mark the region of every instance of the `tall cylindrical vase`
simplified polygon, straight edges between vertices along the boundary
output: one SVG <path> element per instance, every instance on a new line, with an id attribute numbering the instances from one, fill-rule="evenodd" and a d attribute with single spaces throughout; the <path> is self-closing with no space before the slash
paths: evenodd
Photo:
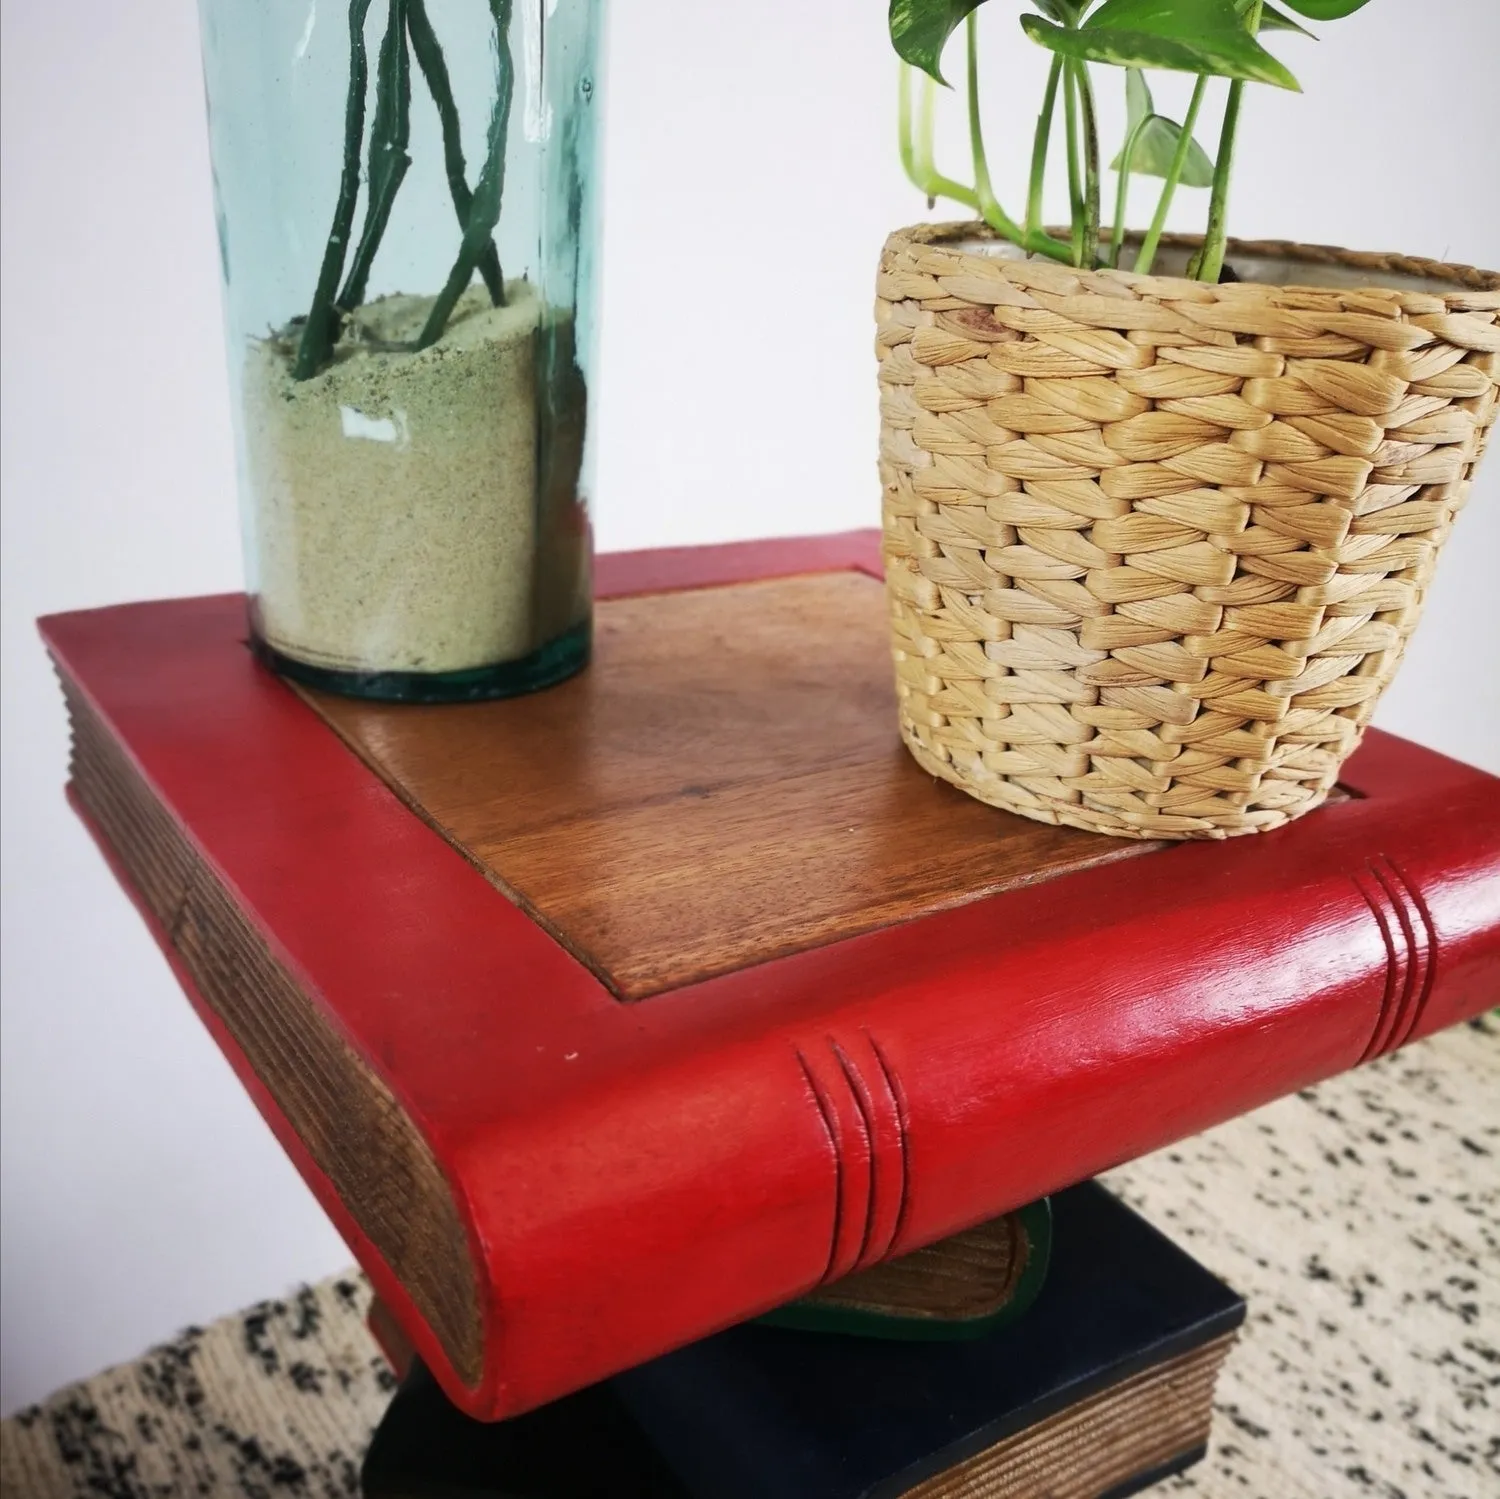
<path id="1" fill-rule="evenodd" d="M 590 401 L 595 322 L 600 0 L 200 0 L 253 642 L 261 657 L 290 677 L 338 692 L 410 701 L 454 701 L 519 693 L 558 682 L 586 663 L 590 636 Z"/>

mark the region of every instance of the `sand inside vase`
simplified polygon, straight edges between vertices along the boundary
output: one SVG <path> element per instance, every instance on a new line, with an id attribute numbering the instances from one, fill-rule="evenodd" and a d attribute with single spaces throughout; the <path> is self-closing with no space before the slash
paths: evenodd
<path id="1" fill-rule="evenodd" d="M 506 307 L 492 307 L 481 285 L 466 291 L 444 336 L 420 354 L 389 347 L 415 340 L 432 299 L 399 294 L 373 301 L 353 315 L 331 365 L 308 381 L 292 380 L 290 341 L 273 337 L 253 343 L 245 370 L 246 456 L 255 508 L 258 628 L 269 645 L 290 657 L 329 669 L 447 673 L 518 659 L 534 648 L 533 597 L 537 542 L 537 405 L 534 343 L 543 308 L 531 285 L 512 282 Z"/>

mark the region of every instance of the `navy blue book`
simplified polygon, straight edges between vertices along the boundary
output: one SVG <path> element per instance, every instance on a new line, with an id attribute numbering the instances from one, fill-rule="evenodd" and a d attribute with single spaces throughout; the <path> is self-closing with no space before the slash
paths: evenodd
<path id="1" fill-rule="evenodd" d="M 476 1421 L 454 1407 L 421 1362 L 414 1360 L 377 1429 L 362 1466 L 360 1490 L 363 1499 L 691 1499 L 660 1455 L 654 1450 L 607 1384 L 596 1385 L 529 1413 L 493 1424 Z"/>
<path id="2" fill-rule="evenodd" d="M 616 1377 L 610 1384 L 692 1495 L 699 1499 L 931 1499 L 962 1493 L 1033 1496 L 1053 1493 L 1119 1499 L 1190 1465 L 1206 1451 L 1215 1379 L 1246 1309 L 1234 1292 L 1100 1186 L 1089 1182 L 1053 1197 L 1052 1259 L 1046 1283 L 1026 1316 L 1002 1330 L 970 1342 L 882 1341 L 745 1324 Z"/>

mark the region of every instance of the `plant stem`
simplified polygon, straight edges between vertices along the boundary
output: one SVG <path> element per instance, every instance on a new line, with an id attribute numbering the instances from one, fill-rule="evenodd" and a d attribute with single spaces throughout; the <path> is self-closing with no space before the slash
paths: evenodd
<path id="1" fill-rule="evenodd" d="M 1227 208 L 1244 87 L 1243 80 L 1234 80 L 1229 88 L 1215 168 L 1208 220 L 1203 245 L 1188 268 L 1188 275 L 1216 285 L 1221 275 L 1226 251 Z M 1251 36 L 1259 35 L 1265 0 L 1254 0 L 1245 20 Z"/>
<path id="2" fill-rule="evenodd" d="M 983 138 L 978 85 L 977 34 L 976 16 L 972 11 L 967 18 L 967 75 L 968 117 L 977 206 L 986 223 L 1007 239 L 1024 249 L 1066 262 L 1071 258 L 1070 249 L 1039 230 L 1034 232 L 1024 229 L 1006 213 L 994 194 Z"/>
<path id="3" fill-rule="evenodd" d="M 406 21 L 407 0 L 390 0 L 388 25 L 379 52 L 376 79 L 376 105 L 370 133 L 367 172 L 368 194 L 365 223 L 337 306 L 346 313 L 363 303 L 371 267 L 389 220 L 397 192 L 410 165 L 410 67 Z"/>
<path id="4" fill-rule="evenodd" d="M 923 185 L 918 177 L 914 150 L 912 128 L 911 77 L 913 70 L 904 60 L 898 62 L 898 146 L 902 168 L 909 180 L 920 189 Z"/>
<path id="5" fill-rule="evenodd" d="M 1071 246 L 1043 232 L 1039 231 L 1016 242 L 1029 252 L 1041 255 L 1063 264 L 1073 264 L 1073 256 Z"/>
<path id="6" fill-rule="evenodd" d="M 1001 233 L 1026 250 L 1066 263 L 1071 260 L 1071 250 L 1033 224 L 1023 229 L 1007 217 L 993 197 L 977 114 L 977 62 L 973 62 L 970 78 L 969 107 L 971 146 L 978 139 L 976 180 L 981 176 L 990 211 L 982 210 L 980 193 L 937 172 L 933 164 L 933 115 L 936 90 L 929 76 L 903 63 L 900 76 L 898 132 L 902 167 L 910 181 L 927 196 L 930 207 L 940 195 L 978 212 Z M 915 75 L 922 93 L 914 120 L 911 84 Z M 1048 90 L 1049 106 L 1056 96 L 1055 76 Z M 1035 214 L 1040 219 L 1039 197 Z M 1045 111 L 1049 121 L 1052 109 Z"/>
<path id="7" fill-rule="evenodd" d="M 1077 64 L 1071 59 L 1066 59 L 1064 65 L 1065 99 L 1068 173 L 1072 237 L 1072 264 L 1081 267 L 1084 233 L 1084 204 L 1080 169 L 1078 131 Z"/>
<path id="8" fill-rule="evenodd" d="M 1122 151 L 1109 259 L 1109 264 L 1113 269 L 1118 267 L 1125 234 L 1129 185 L 1135 155 L 1139 141 L 1150 119 L 1150 115 L 1144 115 L 1128 135 Z"/>
<path id="9" fill-rule="evenodd" d="M 1026 233 L 1028 240 L 1042 230 L 1043 192 L 1052 121 L 1055 115 L 1057 94 L 1062 71 L 1062 56 L 1054 56 L 1049 73 L 1047 85 L 1034 139 L 1027 208 Z"/>
<path id="10" fill-rule="evenodd" d="M 970 142 L 975 188 L 979 210 L 985 221 L 1012 242 L 1022 244 L 1025 234 L 1004 211 L 994 194 L 983 140 L 978 81 L 977 36 L 977 15 L 971 10 L 966 19 L 967 65 L 967 99 Z"/>
<path id="11" fill-rule="evenodd" d="M 343 268 L 358 197 L 368 68 L 362 28 L 372 0 L 349 0 L 350 76 L 346 99 L 344 160 L 334 215 L 309 313 L 302 331 L 292 373 L 296 380 L 310 379 L 331 355 L 339 327 L 334 297 Z"/>
<path id="12" fill-rule="evenodd" d="M 1236 80 L 1231 83 L 1226 104 L 1216 162 L 1207 224 L 1203 244 L 1188 268 L 1188 276 L 1214 284 L 1218 282 L 1225 258 L 1228 197 L 1243 90 L 1243 81 Z"/>
<path id="13" fill-rule="evenodd" d="M 467 184 L 459 116 L 441 46 L 428 17 L 424 0 L 406 0 L 408 30 L 413 50 L 437 110 L 442 130 L 445 166 L 452 201 L 461 230 L 466 225 L 472 208 L 472 194 Z M 494 306 L 505 305 L 505 287 L 497 251 L 492 240 L 482 252 L 478 267 Z"/>
<path id="14" fill-rule="evenodd" d="M 513 0 L 488 0 L 496 28 L 496 93 L 489 127 L 486 158 L 477 183 L 458 255 L 441 292 L 434 302 L 415 348 L 426 349 L 440 337 L 459 299 L 471 281 L 484 246 L 490 242 L 501 208 L 504 182 L 506 141 L 514 84 L 514 66 L 510 47 L 509 32 Z"/>
<path id="15" fill-rule="evenodd" d="M 1206 90 L 1208 80 L 1206 75 L 1200 75 L 1197 79 L 1175 152 L 1166 177 L 1151 226 L 1139 252 L 1133 269 L 1140 274 L 1149 274 L 1163 233 L 1174 195 L 1191 149 L 1196 122 Z"/>
<path id="16" fill-rule="evenodd" d="M 950 198 L 975 211 L 979 211 L 979 199 L 973 190 L 937 172 L 933 162 L 933 148 L 935 85 L 932 79 L 923 72 L 918 80 L 922 93 L 914 147 L 914 180 L 927 197 L 930 208 L 939 196 Z"/>
<path id="17" fill-rule="evenodd" d="M 1077 63 L 1078 84 L 1084 152 L 1084 230 L 1080 264 L 1091 269 L 1096 266 L 1101 220 L 1101 183 L 1099 141 L 1095 101 L 1087 64 L 1081 61 Z"/>

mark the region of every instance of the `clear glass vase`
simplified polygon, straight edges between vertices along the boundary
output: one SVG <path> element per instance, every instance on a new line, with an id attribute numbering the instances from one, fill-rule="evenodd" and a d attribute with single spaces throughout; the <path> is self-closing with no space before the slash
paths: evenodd
<path id="1" fill-rule="evenodd" d="M 565 678 L 587 662 L 590 634 L 589 416 L 595 321 L 600 0 L 199 0 L 235 417 L 252 639 L 261 657 L 292 678 L 343 693 L 413 701 L 453 701 L 525 692 Z"/>

